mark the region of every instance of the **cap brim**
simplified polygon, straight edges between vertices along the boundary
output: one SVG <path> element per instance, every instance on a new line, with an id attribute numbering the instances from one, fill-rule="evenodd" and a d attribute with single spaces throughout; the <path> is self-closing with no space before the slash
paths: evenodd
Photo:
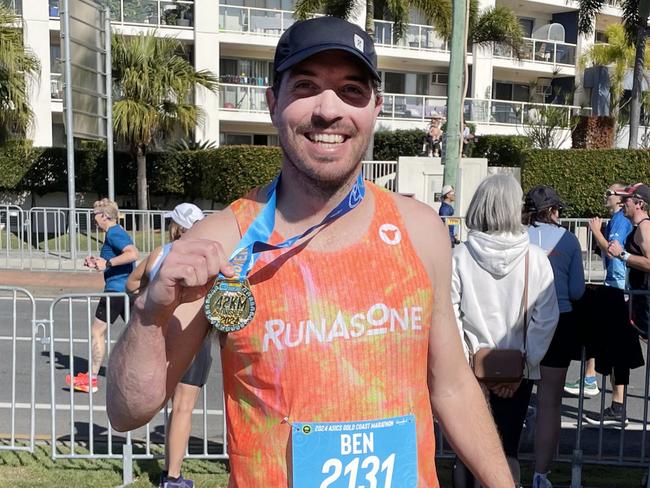
<path id="1" fill-rule="evenodd" d="M 340 50 L 352 54 L 360 60 L 370 72 L 370 73 L 375 80 L 380 81 L 381 79 L 376 69 L 365 57 L 360 51 L 349 46 L 336 43 L 330 43 L 311 47 L 297 52 L 286 58 L 279 66 L 275 67 L 275 72 L 283 72 L 310 57 L 322 52 L 332 50 Z"/>

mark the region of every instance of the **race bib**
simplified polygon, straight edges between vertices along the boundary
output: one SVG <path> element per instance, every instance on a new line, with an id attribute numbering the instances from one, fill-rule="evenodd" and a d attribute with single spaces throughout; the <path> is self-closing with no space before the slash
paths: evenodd
<path id="1" fill-rule="evenodd" d="M 293 486 L 297 488 L 390 488 L 394 486 L 401 488 L 416 488 L 418 481 L 417 449 L 415 421 L 414 414 L 378 420 L 357 422 L 322 423 L 297 422 L 292 424 Z"/>

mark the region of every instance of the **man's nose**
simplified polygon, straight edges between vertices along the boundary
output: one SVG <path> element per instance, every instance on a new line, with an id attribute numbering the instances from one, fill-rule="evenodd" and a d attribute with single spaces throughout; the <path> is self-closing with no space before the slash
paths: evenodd
<path id="1" fill-rule="evenodd" d="M 317 99 L 313 111 L 313 118 L 321 121 L 325 123 L 330 124 L 340 119 L 341 117 L 341 104 L 343 103 L 334 90 L 330 89 L 326 89 L 317 95 Z"/>

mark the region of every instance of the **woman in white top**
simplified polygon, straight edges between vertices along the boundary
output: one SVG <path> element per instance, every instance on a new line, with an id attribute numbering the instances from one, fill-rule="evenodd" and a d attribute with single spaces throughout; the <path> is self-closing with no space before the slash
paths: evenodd
<path id="1" fill-rule="evenodd" d="M 518 445 L 534 381 L 540 378 L 539 365 L 551 341 L 557 324 L 559 313 L 551 266 L 543 250 L 529 243 L 528 235 L 521 222 L 523 192 L 515 179 L 508 175 L 495 175 L 485 179 L 477 188 L 467 212 L 466 221 L 469 231 L 467 241 L 453 249 L 452 300 L 460 332 L 469 358 L 481 348 L 504 349 L 519 349 L 526 354 L 525 377 L 520 383 L 481 384 L 488 399 L 515 480 L 519 483 Z M 459 488 L 473 487 L 479 485 L 458 459 L 454 469 L 454 487 Z M 527 340 L 524 346 L 524 316 L 522 307 L 525 279 L 525 263 L 527 253 L 529 257 L 527 315 L 528 319 Z"/>

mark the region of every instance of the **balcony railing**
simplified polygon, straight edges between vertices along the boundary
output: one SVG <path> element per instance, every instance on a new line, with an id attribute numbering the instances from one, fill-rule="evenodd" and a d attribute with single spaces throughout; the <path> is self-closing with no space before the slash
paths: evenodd
<path id="1" fill-rule="evenodd" d="M 219 86 L 219 92 L 220 108 L 223 110 L 232 111 L 264 113 L 268 113 L 268 108 L 265 95 L 266 87 L 262 86 L 258 86 L 234 84 L 227 84 L 221 83 Z"/>
<path id="2" fill-rule="evenodd" d="M 464 106 L 464 117 L 466 121 L 490 125 L 522 125 L 539 121 L 543 117 L 544 111 L 552 107 L 566 113 L 567 123 L 572 116 L 589 110 L 576 106 L 533 103 L 513 101 L 474 99 L 465 99 Z M 435 114 L 446 118 L 446 97 L 393 94 L 384 94 L 384 102 L 379 117 L 397 120 L 418 120 L 424 122 L 429 121 Z"/>
<path id="3" fill-rule="evenodd" d="M 572 44 L 527 38 L 525 37 L 520 60 L 552 64 L 575 66 L 576 56 L 576 45 Z M 497 44 L 494 48 L 494 57 L 502 58 L 515 59 L 514 53 L 509 47 L 502 44 Z"/>
<path id="4" fill-rule="evenodd" d="M 52 101 L 59 101 L 63 99 L 64 92 L 63 81 L 63 77 L 62 73 L 51 72 L 50 75 L 51 97 Z"/>
<path id="5" fill-rule="evenodd" d="M 552 107 L 566 113 L 567 121 L 574 115 L 589 111 L 577 106 L 546 104 L 511 101 L 472 99 L 466 99 L 464 105 L 464 116 L 466 121 L 490 125 L 521 125 L 537 122 L 543 117 L 544 111 Z M 435 115 L 446 117 L 447 97 L 397 94 L 383 94 L 384 102 L 379 117 L 385 119 L 428 122 Z M 249 85 L 227 84 L 222 83 L 219 88 L 220 92 L 220 106 L 221 110 L 254 113 L 268 113 L 265 95 L 266 87 Z"/>
<path id="6" fill-rule="evenodd" d="M 278 37 L 289 27 L 294 23 L 293 12 L 289 11 L 224 5 L 219 5 L 219 29 L 224 32 L 249 33 L 274 37 Z"/>
<path id="7" fill-rule="evenodd" d="M 157 27 L 189 27 L 193 26 L 194 1 L 179 0 L 175 1 L 165 0 L 108 0 L 111 12 L 111 22 L 118 24 L 128 24 L 145 25 Z M 49 0 L 50 17 L 59 17 L 58 0 Z"/>
<path id="8" fill-rule="evenodd" d="M 437 51 L 449 51 L 447 42 L 439 36 L 433 27 L 429 26 L 414 24 L 407 24 L 404 34 L 400 40 L 395 42 L 393 37 L 394 29 L 393 22 L 378 20 L 374 20 L 375 37 L 375 41 L 378 46 L 416 50 Z"/>

